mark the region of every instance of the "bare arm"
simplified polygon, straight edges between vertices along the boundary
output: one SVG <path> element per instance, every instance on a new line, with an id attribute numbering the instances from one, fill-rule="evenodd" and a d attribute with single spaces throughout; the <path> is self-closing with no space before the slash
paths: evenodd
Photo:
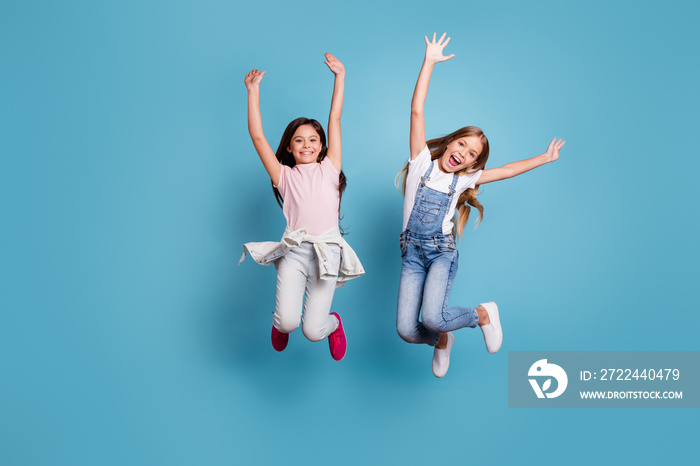
<path id="1" fill-rule="evenodd" d="M 431 42 L 425 35 L 426 47 L 426 52 L 422 67 L 415 87 L 411 105 L 410 148 L 411 160 L 418 156 L 425 146 L 426 142 L 425 131 L 424 105 L 433 68 L 436 63 L 451 59 L 455 55 L 444 56 L 442 52 L 444 48 L 450 41 L 450 36 L 445 41 L 445 32 L 436 43 L 436 34 L 434 33 Z"/>
<path id="2" fill-rule="evenodd" d="M 550 143 L 546 152 L 535 157 L 515 162 L 509 163 L 501 167 L 483 170 L 478 182 L 479 185 L 513 177 L 531 170 L 547 163 L 552 162 L 558 159 L 560 149 L 566 143 L 560 138 L 558 142 L 555 137 Z"/>
<path id="3" fill-rule="evenodd" d="M 341 119 L 344 95 L 345 75 L 345 70 L 343 64 L 330 53 L 325 53 L 325 63 L 335 75 L 334 86 L 329 116 L 328 129 L 328 144 L 327 155 L 330 159 L 337 170 L 341 172 L 342 160 Z"/>
<path id="4" fill-rule="evenodd" d="M 266 71 L 251 70 L 246 76 L 244 81 L 248 92 L 248 128 L 251 139 L 260 158 L 264 166 L 274 185 L 279 183 L 281 171 L 281 165 L 272 149 L 266 139 L 263 132 L 260 109 L 259 96 L 259 86 Z"/>

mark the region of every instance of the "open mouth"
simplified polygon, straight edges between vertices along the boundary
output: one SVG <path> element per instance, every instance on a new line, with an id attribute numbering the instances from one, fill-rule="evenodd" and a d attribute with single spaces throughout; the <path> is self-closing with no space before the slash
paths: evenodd
<path id="1" fill-rule="evenodd" d="M 461 161 L 453 155 L 451 155 L 448 160 L 448 164 L 453 168 L 459 166 L 461 163 Z"/>
<path id="2" fill-rule="evenodd" d="M 309 151 L 303 151 L 298 154 L 303 157 L 308 157 L 313 156 L 313 152 Z"/>

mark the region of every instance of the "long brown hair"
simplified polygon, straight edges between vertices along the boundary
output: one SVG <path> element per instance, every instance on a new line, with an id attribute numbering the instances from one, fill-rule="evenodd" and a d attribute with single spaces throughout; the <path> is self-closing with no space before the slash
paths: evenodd
<path id="1" fill-rule="evenodd" d="M 484 168 L 489 156 L 489 141 L 480 128 L 473 126 L 466 126 L 440 138 L 431 139 L 426 142 L 431 154 L 431 160 L 435 160 L 443 156 L 448 145 L 454 140 L 465 137 L 474 136 L 479 138 L 482 144 L 482 150 L 473 166 L 467 169 L 462 170 L 456 173 L 459 177 L 469 172 L 477 171 Z M 470 215 L 471 207 L 475 207 L 479 212 L 479 216 L 476 223 L 477 227 L 483 218 L 483 207 L 477 200 L 478 189 L 476 188 L 470 188 L 463 192 L 458 199 L 456 209 L 458 213 L 458 217 L 454 227 L 455 233 L 459 241 L 465 225 Z M 397 176 L 397 186 L 405 196 L 406 180 L 408 172 L 408 162 Z"/>
<path id="2" fill-rule="evenodd" d="M 276 157 L 281 164 L 291 167 L 296 166 L 296 161 L 291 152 L 288 151 L 293 136 L 298 128 L 303 125 L 308 125 L 312 126 L 319 136 L 322 147 L 316 161 L 319 164 L 327 155 L 327 151 L 326 136 L 322 126 L 317 120 L 300 117 L 289 123 L 284 132 L 276 152 Z M 347 185 L 347 179 L 344 173 L 340 170 L 339 181 L 339 210 L 340 208 L 340 201 L 342 201 L 342 195 Z M 284 202 L 281 195 L 273 183 L 272 187 L 275 197 L 280 207 L 282 207 Z"/>

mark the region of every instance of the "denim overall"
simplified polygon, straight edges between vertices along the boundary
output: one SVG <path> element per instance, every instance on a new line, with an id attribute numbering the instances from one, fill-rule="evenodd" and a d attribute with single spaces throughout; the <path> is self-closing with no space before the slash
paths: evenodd
<path id="1" fill-rule="evenodd" d="M 402 257 L 402 267 L 397 312 L 397 331 L 404 340 L 411 343 L 424 343 L 435 347 L 439 338 L 439 334 L 465 327 L 475 327 L 478 322 L 478 315 L 475 309 L 447 305 L 451 289 L 458 266 L 458 252 L 455 247 L 454 237 L 451 233 L 446 235 L 442 233 L 442 226 L 445 216 L 453 214 L 450 208 L 458 178 L 455 173 L 448 193 L 443 193 L 425 186 L 435 165 L 434 160 L 421 180 L 417 191 L 414 205 L 405 231 L 401 233 L 400 242 Z M 418 320 L 422 307 L 422 322 Z"/>

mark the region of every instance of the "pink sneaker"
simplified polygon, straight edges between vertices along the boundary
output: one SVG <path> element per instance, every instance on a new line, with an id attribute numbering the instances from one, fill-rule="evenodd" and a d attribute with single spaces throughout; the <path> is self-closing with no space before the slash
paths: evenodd
<path id="1" fill-rule="evenodd" d="M 338 319 L 339 323 L 337 329 L 330 334 L 328 338 L 330 351 L 331 355 L 334 360 L 338 361 L 342 360 L 345 356 L 347 348 L 347 343 L 340 316 L 334 312 L 330 314 L 333 315 Z"/>
<path id="2" fill-rule="evenodd" d="M 286 347 L 288 343 L 289 338 L 289 334 L 280 332 L 273 326 L 271 334 L 271 339 L 272 345 L 275 350 L 279 352 L 283 351 Z"/>

